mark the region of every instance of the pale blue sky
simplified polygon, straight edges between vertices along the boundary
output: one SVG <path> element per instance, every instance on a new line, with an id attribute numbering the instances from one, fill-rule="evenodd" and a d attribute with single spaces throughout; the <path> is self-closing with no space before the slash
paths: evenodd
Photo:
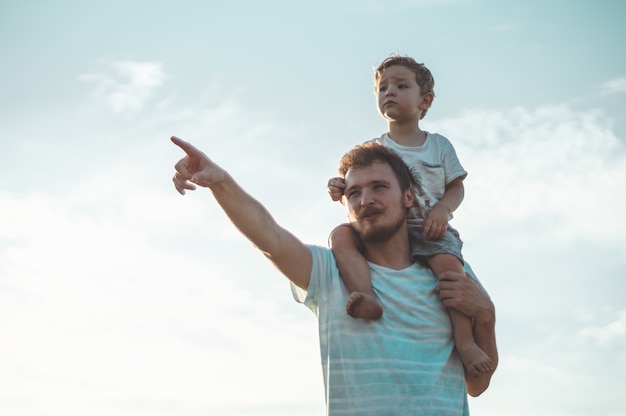
<path id="1" fill-rule="evenodd" d="M 196 144 L 226 168 L 288 228 L 306 242 L 324 245 L 329 231 L 346 217 L 341 206 L 329 200 L 324 189 L 341 155 L 352 146 L 382 133 L 387 127 L 376 111 L 372 88 L 373 67 L 392 52 L 413 56 L 433 70 L 437 98 L 420 127 L 450 137 L 467 172 L 466 198 L 453 219 L 465 242 L 464 253 L 496 302 L 501 363 L 488 392 L 469 402 L 473 415 L 626 416 L 626 236 L 623 208 L 626 202 L 626 55 L 624 51 L 626 3 L 615 1 L 388 0 L 384 1 L 107 1 L 0 1 L 0 414 L 13 416 L 324 415 L 323 387 L 314 316 L 291 299 L 287 282 L 230 225 L 206 190 L 179 197 L 171 183 L 174 164 L 183 154 L 168 141 L 173 133 Z"/>

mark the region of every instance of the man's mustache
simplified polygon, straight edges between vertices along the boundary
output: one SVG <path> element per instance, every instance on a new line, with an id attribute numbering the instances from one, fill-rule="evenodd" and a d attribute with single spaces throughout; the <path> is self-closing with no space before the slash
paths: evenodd
<path id="1" fill-rule="evenodd" d="M 373 207 L 363 207 L 358 213 L 356 217 L 360 219 L 365 218 L 371 216 L 377 215 L 383 212 L 383 210 L 379 208 Z"/>

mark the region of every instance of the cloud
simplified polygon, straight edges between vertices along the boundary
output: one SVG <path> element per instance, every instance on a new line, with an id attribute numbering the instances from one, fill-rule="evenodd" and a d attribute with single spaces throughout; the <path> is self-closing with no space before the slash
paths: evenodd
<path id="1" fill-rule="evenodd" d="M 155 62 L 116 61 L 104 64 L 108 69 L 104 72 L 100 72 L 80 75 L 79 79 L 86 82 L 95 84 L 94 96 L 108 105 L 113 112 L 138 111 L 144 108 L 146 102 L 154 96 L 156 90 L 162 86 L 166 77 L 163 71 L 163 63 Z"/>
<path id="2" fill-rule="evenodd" d="M 474 219 L 480 218 L 480 223 L 463 223 L 475 232 L 508 224 L 518 229 L 519 223 L 533 223 L 545 233 L 566 239 L 574 236 L 621 241 L 626 230 L 626 222 L 616 222 L 613 215 L 597 215 L 611 207 L 626 206 L 626 194 L 621 190 L 626 179 L 626 143 L 611 130 L 611 120 L 598 110 L 577 111 L 563 104 L 532 109 L 520 107 L 499 111 L 476 109 L 459 117 L 437 120 L 437 130 L 445 132 L 455 145 L 461 162 L 469 173 L 466 183 L 466 198 L 456 215 Z M 584 220 L 593 218 L 595 226 L 584 227 Z"/>
<path id="3" fill-rule="evenodd" d="M 320 143 L 308 127 L 276 122 L 267 109 L 249 109 L 233 101 L 178 107 L 138 114 L 132 139 L 124 139 L 123 153 L 93 159 L 60 190 L 49 191 L 48 182 L 27 194 L 0 194 L 0 217 L 13 219 L 4 226 L 0 258 L 0 316 L 15 316 L 1 325 L 2 338 L 11 341 L 0 344 L 0 366 L 9 369 L 0 379 L 5 395 L 39 401 L 48 414 L 62 413 L 71 406 L 99 408 L 100 414 L 132 414 L 132 409 L 151 414 L 260 414 L 254 410 L 275 406 L 287 414 L 307 414 L 294 408 L 296 401 L 310 401 L 313 414 L 323 414 L 323 395 L 314 317 L 307 310 L 292 303 L 285 280 L 233 227 L 205 190 L 178 197 L 170 183 L 172 165 L 182 154 L 167 141 L 166 127 L 183 126 L 184 130 L 172 132 L 188 138 L 224 166 L 274 214 L 277 220 L 308 242 L 323 244 L 328 231 L 345 218 L 342 208 L 325 199 L 325 172 L 335 173 L 336 159 L 327 157 L 336 142 Z M 594 276 L 603 276 L 603 286 L 622 285 L 623 265 L 607 266 L 625 245 L 618 210 L 623 205 L 624 149 L 607 116 L 598 110 L 579 111 L 567 106 L 545 106 L 537 108 L 481 109 L 432 122 L 432 129 L 451 138 L 468 172 L 467 197 L 454 221 L 468 239 L 469 260 L 483 280 L 498 306 L 502 362 L 488 395 L 471 404 L 480 414 L 526 414 L 529 408 L 510 409 L 511 390 L 522 399 L 528 388 L 547 401 L 566 398 L 566 388 L 584 398 L 586 367 L 600 366 L 588 350 L 595 345 L 604 347 L 603 364 L 617 355 L 613 346 L 623 345 L 623 314 L 585 318 L 584 324 L 570 322 L 571 306 L 588 302 L 591 311 L 599 298 L 605 304 L 616 303 L 587 289 L 598 286 Z M 569 248 L 581 240 L 603 252 L 572 253 Z M 614 392 L 616 377 L 608 379 L 602 398 L 607 401 Z M 592 216 L 598 226 L 580 227 L 580 222 Z M 82 158 L 76 152 L 60 152 L 58 157 Z M 549 380 L 549 388 L 532 382 L 538 378 Z M 81 397 L 81 403 L 67 404 L 70 397 Z M 579 267 L 590 256 L 596 264 Z M 315 162 L 303 163 L 303 152 Z M 247 401 L 240 401 L 240 391 L 246 391 Z M 99 142 L 100 129 L 90 139 Z M 623 285 L 609 290 L 621 294 Z M 15 404 L 15 409 L 25 409 L 28 404 Z M 519 263 L 520 256 L 534 260 Z"/>
<path id="4" fill-rule="evenodd" d="M 626 272 L 624 258 L 626 222 L 620 220 L 626 199 L 622 184 L 626 179 L 626 151 L 624 138 L 618 136 L 612 128 L 614 120 L 599 109 L 578 110 L 568 105 L 547 105 L 534 108 L 475 109 L 459 116 L 433 120 L 430 130 L 442 132 L 451 139 L 469 175 L 466 181 L 466 197 L 453 220 L 465 241 L 464 252 L 494 298 L 498 311 L 498 332 L 501 357 L 500 366 L 486 395 L 471 402 L 473 411 L 485 415 L 538 413 L 565 416 L 577 408 L 584 414 L 593 414 L 594 403 L 603 402 L 606 409 L 623 409 L 621 374 L 624 370 L 625 313 L 621 295 L 626 287 L 622 278 Z M 533 403 L 542 403 L 540 411 L 530 404 L 522 409 L 510 409 L 510 403 L 530 395 L 538 399 Z M 586 396 L 590 388 L 595 391 L 593 399 Z M 565 402 L 574 407 L 562 407 Z"/>
<path id="5" fill-rule="evenodd" d="M 601 89 L 604 95 L 610 95 L 615 94 L 626 93 L 626 77 L 619 77 L 607 81 L 601 85 Z"/>
<path id="6" fill-rule="evenodd" d="M 168 186 L 170 198 L 144 191 L 129 199 L 133 185 L 124 180 L 131 172 L 120 170 L 101 172 L 110 182 L 90 182 L 95 190 L 72 188 L 73 196 L 36 194 L 24 197 L 0 194 L 0 217 L 13 219 L 0 241 L 0 310 L 1 322 L 0 333 L 7 342 L 0 343 L 0 367 L 9 370 L 0 375 L 0 401 L 23 396 L 26 404 L 14 399 L 16 412 L 22 411 L 36 399 L 42 414 L 65 413 L 74 405 L 93 409 L 92 414 L 137 414 L 127 409 L 166 408 L 177 414 L 215 413 L 214 408 L 235 410 L 240 407 L 241 414 L 250 414 L 249 405 L 291 407 L 301 400 L 322 404 L 323 396 L 318 378 L 296 384 L 281 381 L 293 379 L 299 370 L 320 371 L 315 359 L 292 366 L 276 366 L 280 361 L 297 362 L 302 352 L 314 358 L 318 353 L 312 316 L 305 326 L 291 314 L 285 314 L 277 304 L 242 287 L 247 279 L 236 279 L 241 270 L 232 266 L 240 256 L 248 256 L 241 247 L 247 244 L 240 239 L 233 245 L 224 240 L 219 228 L 228 225 L 225 220 L 217 221 L 217 229 L 206 228 L 196 220 L 206 213 L 206 202 L 179 199 Z M 254 268 L 254 279 L 280 286 L 286 302 L 290 302 L 287 282 L 276 277 L 269 264 Z M 285 336 L 292 350 L 277 348 Z M 193 236 L 183 236 L 181 230 L 193 230 Z M 240 262 L 244 268 L 254 264 L 254 260 Z M 112 207 L 106 207 L 108 201 L 119 201 Z M 275 342 L 264 342 L 269 333 Z M 246 400 L 240 397 L 241 388 L 246 392 Z M 297 393 L 304 385 L 306 393 Z"/>
<path id="7" fill-rule="evenodd" d="M 623 347 L 626 343 L 626 310 L 621 310 L 616 313 L 616 317 L 608 322 L 589 325 L 580 330 L 579 334 L 582 338 L 590 341 L 600 347 L 605 347 L 614 345 Z"/>

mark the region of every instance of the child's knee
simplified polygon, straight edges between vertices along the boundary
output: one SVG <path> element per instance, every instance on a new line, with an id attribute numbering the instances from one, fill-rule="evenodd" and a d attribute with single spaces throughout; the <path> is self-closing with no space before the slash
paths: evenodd
<path id="1" fill-rule="evenodd" d="M 332 249 L 337 247 L 341 247 L 347 245 L 355 246 L 355 237 L 352 228 L 349 224 L 342 224 L 334 229 L 331 233 L 329 237 L 329 247 Z"/>

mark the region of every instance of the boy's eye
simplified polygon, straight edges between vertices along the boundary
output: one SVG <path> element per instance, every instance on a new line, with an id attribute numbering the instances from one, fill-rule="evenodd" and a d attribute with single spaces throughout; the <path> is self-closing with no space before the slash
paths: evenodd
<path id="1" fill-rule="evenodd" d="M 408 88 L 408 86 L 404 84 L 399 84 L 398 87 L 399 89 L 403 89 Z"/>

